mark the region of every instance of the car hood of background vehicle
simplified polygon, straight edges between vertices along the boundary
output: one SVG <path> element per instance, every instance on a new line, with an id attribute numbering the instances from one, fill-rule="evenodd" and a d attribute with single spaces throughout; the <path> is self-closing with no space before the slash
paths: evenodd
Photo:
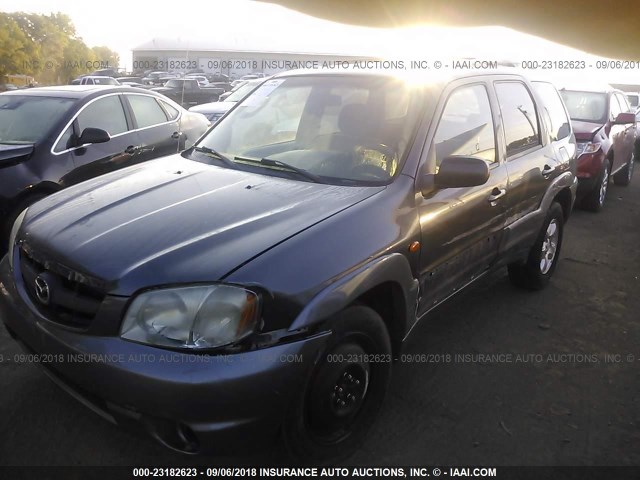
<path id="1" fill-rule="evenodd" d="M 598 130 L 604 126 L 599 123 L 580 121 L 576 120 L 572 120 L 571 123 L 577 140 L 584 140 L 588 141 L 593 139 Z"/>
<path id="2" fill-rule="evenodd" d="M 22 237 L 33 251 L 46 260 L 56 262 L 99 281 L 113 295 L 129 295 L 141 288 L 157 285 L 221 280 L 235 268 L 299 232 L 346 208 L 381 191 L 385 187 L 360 187 L 327 185 L 267 176 L 203 164 L 175 155 L 118 171 L 69 188 L 43 200 L 30 208 L 24 223 Z M 279 266 L 273 265 L 275 274 Z"/>
<path id="3" fill-rule="evenodd" d="M 190 108 L 189 111 L 197 113 L 206 114 L 225 113 L 229 110 L 234 106 L 235 106 L 235 102 L 214 102 L 203 104 L 198 105 Z"/>
<path id="4" fill-rule="evenodd" d="M 4 144 L 0 143 L 0 161 L 19 158 L 24 156 L 29 155 L 33 152 L 34 148 L 34 144 L 21 144 L 17 145 L 13 144 Z"/>

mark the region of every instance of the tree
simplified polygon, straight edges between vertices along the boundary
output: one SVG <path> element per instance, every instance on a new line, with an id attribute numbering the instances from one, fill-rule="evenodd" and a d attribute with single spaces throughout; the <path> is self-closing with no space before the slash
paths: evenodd
<path id="1" fill-rule="evenodd" d="M 105 46 L 97 46 L 92 48 L 92 49 L 96 56 L 97 60 L 105 66 L 102 68 L 111 68 L 116 69 L 119 65 L 119 55 L 114 51 Z"/>
<path id="2" fill-rule="evenodd" d="M 16 21 L 8 14 L 0 12 L 0 79 L 8 74 L 22 73 L 31 75 L 38 74 L 42 57 L 39 45 L 27 36 Z"/>

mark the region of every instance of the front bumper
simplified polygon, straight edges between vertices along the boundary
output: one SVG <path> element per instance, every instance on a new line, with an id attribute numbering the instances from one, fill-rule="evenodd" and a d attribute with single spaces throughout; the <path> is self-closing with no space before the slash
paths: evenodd
<path id="1" fill-rule="evenodd" d="M 134 429 L 143 429 L 166 446 L 187 453 L 228 453 L 241 444 L 268 445 L 277 432 L 289 403 L 300 390 L 328 337 L 327 333 L 263 349 L 228 355 L 207 356 L 170 351 L 125 341 L 116 336 L 91 335 L 50 322 L 34 309 L 19 280 L 15 283 L 6 258 L 0 264 L 0 317 L 13 337 L 36 359 L 54 381 L 81 402 L 111 422 Z"/>

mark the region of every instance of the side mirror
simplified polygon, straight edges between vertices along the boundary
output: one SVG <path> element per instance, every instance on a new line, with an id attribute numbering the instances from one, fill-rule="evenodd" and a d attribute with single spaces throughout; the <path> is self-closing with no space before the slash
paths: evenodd
<path id="1" fill-rule="evenodd" d="M 616 124 L 626 124 L 635 123 L 636 119 L 634 113 L 630 112 L 623 112 L 619 114 L 618 114 L 613 123 Z"/>
<path id="2" fill-rule="evenodd" d="M 86 144 L 103 143 L 108 142 L 111 138 L 108 132 L 104 130 L 96 128 L 87 127 L 83 131 L 77 142 L 78 145 L 81 146 Z"/>
<path id="3" fill-rule="evenodd" d="M 488 181 L 489 177 L 489 167 L 486 161 L 475 157 L 451 156 L 443 159 L 437 173 L 434 178 L 435 186 L 441 188 L 455 188 L 470 187 L 482 185 Z"/>

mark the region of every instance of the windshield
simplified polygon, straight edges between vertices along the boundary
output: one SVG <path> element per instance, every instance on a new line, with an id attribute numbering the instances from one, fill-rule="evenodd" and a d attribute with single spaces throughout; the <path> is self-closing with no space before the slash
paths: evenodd
<path id="1" fill-rule="evenodd" d="M 566 105 L 568 111 L 572 120 L 600 123 L 604 123 L 607 116 L 607 98 L 606 93 L 562 90 L 561 94 Z"/>
<path id="2" fill-rule="evenodd" d="M 635 107 L 634 108 L 639 106 L 639 96 L 634 94 L 626 95 L 631 107 Z"/>
<path id="3" fill-rule="evenodd" d="M 251 91 L 257 87 L 257 83 L 247 82 L 242 85 L 237 89 L 230 95 L 229 95 L 225 101 L 232 102 L 239 102 L 248 95 Z"/>
<path id="4" fill-rule="evenodd" d="M 34 143 L 42 140 L 76 101 L 75 99 L 34 96 L 0 95 L 0 143 Z"/>
<path id="5" fill-rule="evenodd" d="M 399 170 L 402 159 L 410 144 L 423 104 L 423 89 L 410 87 L 400 80 L 379 76 L 327 76 L 290 77 L 268 80 L 247 97 L 200 142 L 200 146 L 206 146 L 239 163 L 254 164 L 265 158 L 304 170 L 328 183 L 347 184 L 387 183 Z M 271 173 L 278 168 L 265 168 L 263 163 L 260 173 Z"/>

